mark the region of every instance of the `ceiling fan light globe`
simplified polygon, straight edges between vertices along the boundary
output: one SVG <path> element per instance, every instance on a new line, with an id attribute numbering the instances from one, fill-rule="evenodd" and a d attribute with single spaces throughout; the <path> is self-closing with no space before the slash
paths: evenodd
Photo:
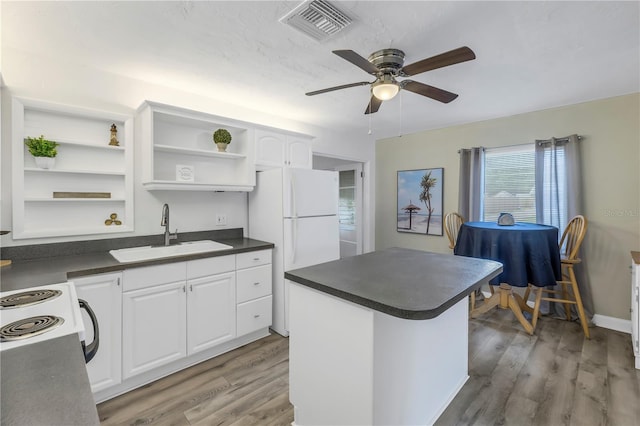
<path id="1" fill-rule="evenodd" d="M 382 101 L 389 100 L 396 96 L 399 91 L 399 87 L 397 83 L 380 83 L 372 86 L 372 94 L 378 99 Z"/>

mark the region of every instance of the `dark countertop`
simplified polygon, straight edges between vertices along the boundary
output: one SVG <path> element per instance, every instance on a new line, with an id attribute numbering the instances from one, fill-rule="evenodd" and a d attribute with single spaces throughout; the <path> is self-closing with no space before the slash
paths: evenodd
<path id="1" fill-rule="evenodd" d="M 354 303 L 403 319 L 420 320 L 434 318 L 467 296 L 473 291 L 502 272 L 502 265 L 494 261 L 401 248 L 391 248 L 358 256 L 350 257 L 313 266 L 285 272 L 285 278 Z"/>
<path id="2" fill-rule="evenodd" d="M 139 262 L 122 264 L 115 260 L 107 251 L 82 254 L 75 254 L 53 257 L 48 257 L 19 261 L 14 260 L 12 264 L 1 269 L 0 291 L 7 291 L 69 281 L 74 277 L 119 271 L 137 267 L 155 265 L 234 254 L 271 248 L 275 246 L 271 243 L 241 237 L 228 239 L 217 239 L 216 241 L 232 246 L 234 249 L 203 253 Z"/>
<path id="3" fill-rule="evenodd" d="M 1 425 L 98 425 L 99 421 L 78 337 L 74 334 L 4 351 L 1 357 Z M 118 239 L 47 244 L 34 246 L 3 248 L 3 257 L 12 259 L 12 264 L 0 270 L 0 291 L 8 291 L 69 281 L 76 277 L 117 271 L 144 266 L 156 265 L 274 248 L 274 244 L 242 237 L 241 231 L 232 233 L 198 232 L 190 236 L 186 235 L 181 241 L 190 241 L 210 239 L 232 246 L 233 249 L 124 264 L 117 262 L 107 251 L 114 249 L 154 244 L 162 236 L 134 237 Z"/>
<path id="4" fill-rule="evenodd" d="M 1 425 L 84 425 L 100 425 L 85 367 L 85 362 L 77 335 L 72 334 L 62 337 L 37 343 L 24 347 L 3 351 L 0 362 L 2 372 L 0 409 L 1 413 Z"/>

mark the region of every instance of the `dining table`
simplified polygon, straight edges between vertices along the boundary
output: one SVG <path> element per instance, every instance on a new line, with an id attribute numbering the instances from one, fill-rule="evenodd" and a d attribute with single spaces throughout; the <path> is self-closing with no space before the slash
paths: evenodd
<path id="1" fill-rule="evenodd" d="M 492 291 L 492 295 L 476 308 L 472 306 L 471 317 L 475 318 L 497 307 L 504 309 L 511 309 L 523 327 L 529 334 L 533 334 L 534 325 L 524 316 L 523 311 L 529 312 L 535 319 L 539 314 L 539 302 L 532 309 L 518 293 L 513 291 L 513 287 L 527 287 L 531 285 L 538 287 L 554 286 L 561 277 L 561 264 L 558 243 L 559 229 L 551 225 L 517 222 L 512 225 L 500 225 L 494 222 L 466 222 L 461 225 L 453 254 L 497 261 L 503 264 L 503 272 L 488 283 L 492 286 L 497 286 L 497 291 Z M 538 299 L 541 292 L 537 291 Z"/>

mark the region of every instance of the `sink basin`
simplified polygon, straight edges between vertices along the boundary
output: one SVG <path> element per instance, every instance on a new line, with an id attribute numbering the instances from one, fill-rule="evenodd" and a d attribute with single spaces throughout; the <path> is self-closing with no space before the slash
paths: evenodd
<path id="1" fill-rule="evenodd" d="M 175 257 L 200 253 L 230 249 L 234 247 L 210 240 L 202 240 L 200 241 L 195 241 L 179 243 L 174 245 L 166 246 L 145 246 L 114 250 L 109 252 L 118 262 L 123 263 L 139 262 L 141 261 Z"/>

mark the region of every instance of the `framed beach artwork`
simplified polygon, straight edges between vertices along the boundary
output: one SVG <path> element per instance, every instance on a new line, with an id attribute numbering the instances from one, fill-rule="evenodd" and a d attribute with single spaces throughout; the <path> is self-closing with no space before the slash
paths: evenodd
<path id="1" fill-rule="evenodd" d="M 443 236 L 443 168 L 432 168 L 428 169 L 397 171 L 397 231 L 411 233 Z"/>

